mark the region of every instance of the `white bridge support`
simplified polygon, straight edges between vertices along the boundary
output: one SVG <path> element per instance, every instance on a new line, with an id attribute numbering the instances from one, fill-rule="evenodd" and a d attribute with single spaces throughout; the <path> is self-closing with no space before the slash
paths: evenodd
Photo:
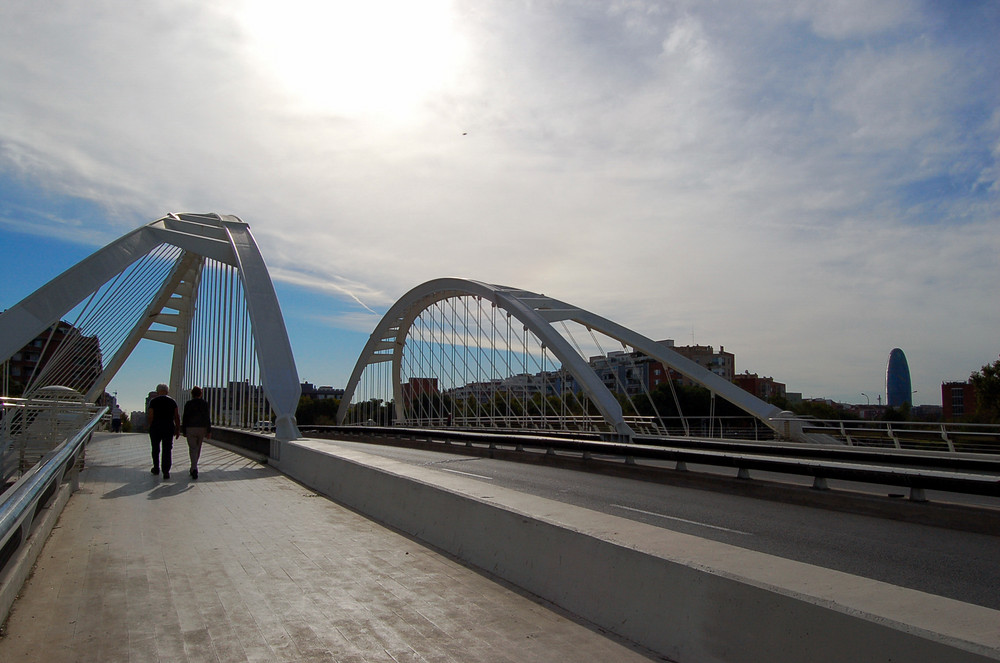
<path id="1" fill-rule="evenodd" d="M 364 348 L 345 390 L 338 414 L 338 423 L 344 422 L 363 373 L 368 366 L 391 361 L 393 397 L 397 421 L 403 418 L 403 396 L 400 370 L 410 328 L 421 312 L 438 302 L 449 298 L 470 296 L 485 299 L 515 318 L 561 361 L 616 433 L 628 439 L 633 433 L 624 416 L 621 405 L 587 362 L 553 326 L 556 322 L 571 321 L 612 338 L 654 359 L 737 406 L 784 436 L 805 441 L 805 437 L 781 423 L 784 413 L 777 407 L 767 403 L 661 344 L 600 316 L 551 297 L 519 289 L 456 278 L 443 278 L 427 282 L 409 291 L 392 306 L 379 323 Z"/>
<path id="2" fill-rule="evenodd" d="M 191 371 L 192 324 L 197 308 L 204 306 L 199 299 L 199 286 L 207 261 L 236 270 L 242 295 L 235 304 L 227 293 L 216 297 L 216 306 L 244 307 L 249 316 L 255 365 L 251 378 L 258 368 L 261 387 L 275 415 L 276 437 L 286 440 L 299 438 L 295 417 L 300 391 L 296 367 L 273 285 L 249 226 L 234 215 L 172 213 L 124 235 L 74 266 L 0 315 L 0 361 L 11 357 L 77 307 L 102 308 L 103 322 L 90 340 L 99 345 L 95 378 L 70 386 L 87 394 L 88 401 L 97 399 L 142 338 L 166 343 L 174 347 L 169 382 L 172 394 L 179 396 Z M 134 314 L 136 322 L 128 329 L 114 328 L 114 318 L 125 318 L 128 305 L 143 310 Z M 226 389 L 235 377 L 220 366 L 214 375 L 220 389 Z M 172 264 L 161 282 L 156 267 Z M 219 314 L 219 320 L 236 318 L 232 310 Z M 114 299 L 131 299 L 127 304 L 115 303 Z M 105 353 L 112 355 L 106 364 L 101 356 Z M 251 344 L 245 341 L 243 351 Z"/>

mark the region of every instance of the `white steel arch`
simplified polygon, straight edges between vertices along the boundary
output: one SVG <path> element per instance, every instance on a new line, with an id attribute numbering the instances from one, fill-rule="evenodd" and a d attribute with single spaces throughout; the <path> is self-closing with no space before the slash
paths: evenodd
<path id="1" fill-rule="evenodd" d="M 172 393 L 179 394 L 183 382 L 195 305 L 203 266 L 208 259 L 237 269 L 250 320 L 262 387 L 275 414 L 276 435 L 280 440 L 300 437 L 294 420 L 301 386 L 274 288 L 262 257 L 248 225 L 235 215 L 171 213 L 121 237 L 69 269 L 0 315 L 0 360 L 6 360 L 117 276 L 161 246 L 170 245 L 180 250 L 174 266 L 139 320 L 101 371 L 100 377 L 88 389 L 88 401 L 98 397 L 142 338 L 156 340 L 174 346 L 169 385 Z"/>
<path id="2" fill-rule="evenodd" d="M 384 316 L 371 335 L 357 363 L 345 390 L 338 414 L 338 423 L 343 423 L 365 368 L 371 364 L 392 361 L 392 381 L 397 419 L 402 419 L 403 398 L 400 371 L 402 354 L 411 325 L 421 312 L 436 302 L 452 297 L 465 296 L 482 297 L 515 317 L 563 362 L 564 367 L 572 374 L 608 422 L 620 436 L 631 437 L 633 432 L 624 419 L 621 405 L 588 364 L 552 326 L 555 321 L 573 321 L 627 344 L 719 395 L 785 436 L 801 438 L 780 421 L 784 416 L 780 408 L 767 403 L 674 351 L 612 321 L 554 298 L 524 290 L 457 278 L 441 278 L 419 285 L 401 297 Z"/>

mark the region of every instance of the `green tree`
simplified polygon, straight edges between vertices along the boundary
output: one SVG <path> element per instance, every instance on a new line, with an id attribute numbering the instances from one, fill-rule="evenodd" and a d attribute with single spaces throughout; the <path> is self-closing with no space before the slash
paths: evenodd
<path id="1" fill-rule="evenodd" d="M 976 420 L 989 423 L 1000 423 L 1000 358 L 990 364 L 985 365 L 978 371 L 971 374 L 970 382 L 975 389 L 977 405 Z"/>
<path id="2" fill-rule="evenodd" d="M 664 383 L 657 386 L 650 394 L 656 411 L 661 417 L 668 418 L 681 415 L 691 417 L 707 417 L 713 412 L 712 395 L 708 389 L 700 386 L 674 385 L 680 409 L 679 413 L 669 384 Z M 721 397 L 715 397 L 714 415 L 719 417 L 738 416 L 747 416 L 743 410 Z M 645 393 L 633 397 L 634 406 L 637 413 L 644 416 L 654 415 L 654 409 Z"/>
<path id="3" fill-rule="evenodd" d="M 908 403 L 904 403 L 898 407 L 900 408 L 891 407 L 887 407 L 882 414 L 881 420 L 891 422 L 907 421 L 910 419 L 911 407 Z"/>
<path id="4" fill-rule="evenodd" d="M 802 401 L 802 402 L 791 405 L 791 409 L 795 414 L 812 416 L 818 419 L 837 420 L 841 420 L 860 419 L 857 415 L 842 407 L 821 401 Z"/>
<path id="5" fill-rule="evenodd" d="M 314 399 L 307 397 L 301 397 L 299 403 L 296 413 L 296 417 L 297 423 L 307 425 L 332 425 L 336 423 L 336 417 L 340 402 L 339 399 Z"/>

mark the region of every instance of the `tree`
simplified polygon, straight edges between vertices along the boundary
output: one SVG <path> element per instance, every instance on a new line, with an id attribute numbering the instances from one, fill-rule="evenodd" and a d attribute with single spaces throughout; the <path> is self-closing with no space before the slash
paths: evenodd
<path id="1" fill-rule="evenodd" d="M 976 392 L 977 410 L 976 419 L 984 422 L 995 423 L 1000 423 L 1000 358 L 990 364 L 985 365 L 978 371 L 972 373 L 969 380 Z"/>
<path id="2" fill-rule="evenodd" d="M 882 414 L 881 421 L 894 422 L 908 421 L 910 419 L 911 407 L 909 403 L 902 403 L 899 408 L 891 407 L 887 407 Z"/>
<path id="3" fill-rule="evenodd" d="M 818 419 L 835 420 L 843 420 L 860 419 L 857 415 L 842 407 L 822 401 L 802 401 L 791 406 L 791 410 L 798 415 L 806 415 L 814 417 Z"/>
<path id="4" fill-rule="evenodd" d="M 336 416 L 340 401 L 337 399 L 314 399 L 304 396 L 300 398 L 296 414 L 296 419 L 298 424 L 310 425 L 331 425 L 336 423 Z"/>
<path id="5" fill-rule="evenodd" d="M 654 407 L 661 417 L 668 418 L 681 416 L 694 417 L 708 417 L 713 411 L 711 391 L 704 387 L 675 384 L 673 393 L 668 383 L 659 384 L 651 393 L 653 404 L 645 394 L 639 394 L 632 399 L 637 413 L 644 416 L 654 415 Z M 718 396 L 714 406 L 714 416 L 737 417 L 747 416 L 743 409 Z M 679 413 L 674 398 L 674 392 L 681 407 Z"/>

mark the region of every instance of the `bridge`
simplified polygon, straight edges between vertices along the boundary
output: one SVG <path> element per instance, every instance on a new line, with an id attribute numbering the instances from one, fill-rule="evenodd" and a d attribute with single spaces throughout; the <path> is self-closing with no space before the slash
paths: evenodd
<path id="1" fill-rule="evenodd" d="M 595 471 L 675 478 L 701 466 L 808 476 L 816 490 L 797 488 L 800 503 L 821 495 L 853 508 L 879 501 L 829 489 L 837 480 L 909 487 L 910 501 L 881 500 L 887 511 L 972 523 L 994 537 L 995 510 L 928 501 L 928 490 L 996 497 L 1000 471 L 988 455 L 996 431 L 973 427 L 868 427 L 856 423 L 803 421 L 750 395 L 668 347 L 593 313 L 543 294 L 462 279 L 439 279 L 417 286 L 390 308 L 372 333 L 348 382 L 334 427 L 300 430 L 295 418 L 300 384 L 275 292 L 249 226 L 234 216 L 171 213 L 113 242 L 0 315 L 0 358 L 9 358 L 47 331 L 54 346 L 18 399 L 4 399 L 4 500 L 1 513 L 4 611 L 15 605 L 0 652 L 59 660 L 123 658 L 234 660 L 674 660 L 1000 660 L 997 610 L 727 545 L 499 487 L 361 451 L 346 440 L 391 438 L 394 445 L 440 447 L 450 457 L 517 457 Z M 171 345 L 170 390 L 182 402 L 193 385 L 203 386 L 221 432 L 199 482 L 162 483 L 147 472 L 148 441 L 100 432 L 103 391 L 142 339 Z M 684 415 L 673 384 L 680 377 L 709 392 L 714 413 L 703 420 Z M 18 602 L 13 601 L 42 545 L 55 549 Z M 744 413 L 739 417 L 715 415 L 716 399 Z M 250 432 L 258 422 L 274 420 L 272 437 Z M 490 575 L 455 566 L 455 558 Z M 95 549 L 93 531 L 108 530 Z M 63 525 L 49 537 L 64 506 Z"/>

